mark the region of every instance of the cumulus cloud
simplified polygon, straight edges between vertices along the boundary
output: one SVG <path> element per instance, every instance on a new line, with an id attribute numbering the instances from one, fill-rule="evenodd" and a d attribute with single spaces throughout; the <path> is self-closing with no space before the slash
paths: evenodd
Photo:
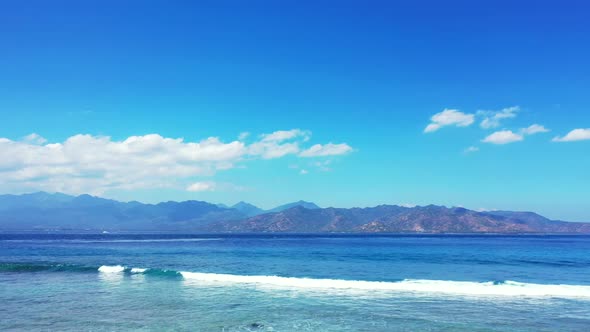
<path id="1" fill-rule="evenodd" d="M 533 134 L 549 132 L 549 129 L 548 129 L 541 125 L 535 124 L 532 125 L 526 128 L 522 128 L 520 132 L 524 135 L 533 135 Z"/>
<path id="2" fill-rule="evenodd" d="M 33 134 L 28 135 L 23 138 L 23 141 L 27 142 L 31 144 L 35 144 L 39 145 L 43 144 L 47 142 L 47 139 L 35 133 L 31 133 Z"/>
<path id="3" fill-rule="evenodd" d="M 262 157 L 264 159 L 271 159 L 280 158 L 292 154 L 297 154 L 301 151 L 300 144 L 308 141 L 311 136 L 311 132 L 298 129 L 294 129 L 290 130 L 282 130 L 267 134 L 260 135 L 261 139 L 259 141 L 254 143 L 249 146 L 249 154 Z"/>
<path id="4" fill-rule="evenodd" d="M 517 106 L 513 106 L 511 107 L 505 108 L 499 111 L 478 111 L 476 115 L 483 116 L 483 120 L 481 121 L 480 126 L 485 129 L 495 128 L 500 126 L 502 119 L 514 118 L 521 109 Z"/>
<path id="5" fill-rule="evenodd" d="M 471 125 L 474 121 L 474 114 L 467 114 L 454 109 L 445 109 L 445 110 L 432 116 L 431 118 L 431 122 L 424 130 L 425 133 L 433 132 L 445 126 L 450 126 L 465 127 Z"/>
<path id="6" fill-rule="evenodd" d="M 548 132 L 549 130 L 543 126 L 538 124 L 534 124 L 525 128 L 521 128 L 518 133 L 508 130 L 497 131 L 489 135 L 481 141 L 481 142 L 496 144 L 506 144 L 524 140 L 525 136 L 541 133 Z"/>
<path id="7" fill-rule="evenodd" d="M 590 140 L 590 128 L 584 128 L 586 129 L 579 128 L 581 129 L 575 129 L 571 131 L 566 135 L 562 137 L 556 136 L 558 137 L 553 138 L 552 141 L 557 142 L 568 142 L 586 140 Z"/>
<path id="8" fill-rule="evenodd" d="M 524 139 L 523 135 L 514 133 L 510 130 L 501 130 L 503 131 L 498 131 L 491 134 L 482 140 L 482 142 L 494 144 L 506 144 L 514 142 L 521 141 Z"/>
<path id="9" fill-rule="evenodd" d="M 263 157 L 261 158 L 266 159 L 271 159 L 280 158 L 290 154 L 296 154 L 300 151 L 299 142 L 285 143 L 281 143 L 278 141 L 266 141 L 262 140 L 262 141 L 257 142 L 250 145 L 248 151 L 250 155 Z"/>
<path id="10" fill-rule="evenodd" d="M 305 157 L 315 157 L 328 156 L 341 155 L 349 153 L 353 151 L 353 148 L 345 143 L 339 144 L 328 143 L 324 145 L 320 144 L 314 145 L 308 149 L 301 152 L 298 156 Z"/>
<path id="11" fill-rule="evenodd" d="M 208 182 L 198 182 L 190 184 L 186 189 L 187 191 L 194 192 L 214 191 L 216 188 L 216 183 L 211 181 L 206 181 Z"/>
<path id="12" fill-rule="evenodd" d="M 283 130 L 274 132 L 269 134 L 262 134 L 262 142 L 280 142 L 297 138 L 303 138 L 304 141 L 308 141 L 312 134 L 308 131 L 306 131 L 299 129 L 293 129 L 287 131 Z"/>
<path id="13" fill-rule="evenodd" d="M 191 191 L 203 191 L 220 189 L 220 185 L 213 182 L 201 182 L 191 183 L 195 177 L 212 177 L 218 172 L 234 168 L 255 159 L 269 159 L 298 154 L 303 150 L 299 147 L 304 144 L 310 133 L 294 129 L 293 131 L 281 131 L 262 136 L 259 140 L 249 145 L 241 141 L 223 142 L 218 138 L 212 137 L 193 142 L 178 138 L 168 138 L 155 134 L 140 136 L 132 136 L 122 140 L 115 140 L 107 136 L 75 135 L 62 142 L 49 144 L 37 134 L 27 136 L 22 140 L 12 140 L 0 137 L 0 184 L 4 192 L 20 192 L 36 190 L 56 191 L 74 194 L 87 193 L 100 195 L 111 190 L 128 190 L 166 188 L 185 189 Z M 352 149 L 347 144 L 335 145 L 331 144 L 321 145 L 317 155 L 327 155 L 342 151 L 342 145 Z"/>
<path id="14" fill-rule="evenodd" d="M 466 127 L 472 124 L 476 118 L 481 119 L 480 128 L 487 129 L 499 127 L 505 119 L 515 118 L 520 110 L 520 106 L 514 106 L 495 111 L 490 111 L 482 110 L 478 111 L 474 114 L 464 113 L 454 109 L 448 109 L 436 114 L 431 117 L 431 123 L 426 126 L 423 132 L 428 133 L 436 131 L 443 127 L 448 126 Z M 525 136 L 549 132 L 550 130 L 539 124 L 533 124 L 527 127 L 512 131 L 506 129 L 494 132 L 483 139 L 482 142 L 494 144 L 506 144 L 524 140 Z M 563 137 L 555 137 L 552 141 L 561 142 L 590 139 L 590 129 L 575 129 Z M 479 147 L 471 146 L 464 150 L 464 153 L 470 153 L 478 151 Z"/>

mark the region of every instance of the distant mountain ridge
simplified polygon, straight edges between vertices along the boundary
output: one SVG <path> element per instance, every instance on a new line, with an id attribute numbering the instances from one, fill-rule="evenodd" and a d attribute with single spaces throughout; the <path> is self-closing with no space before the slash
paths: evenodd
<path id="1" fill-rule="evenodd" d="M 200 201 L 192 201 L 176 202 L 172 201 L 155 204 L 145 204 L 138 202 L 123 202 L 87 195 L 74 196 L 58 193 L 37 192 L 29 194 L 17 195 L 0 195 L 0 230 L 114 230 L 131 231 L 135 230 L 148 231 L 197 231 L 214 222 L 239 220 L 268 212 L 245 202 L 240 202 L 231 207 Z M 315 204 L 302 201 L 288 204 L 283 207 L 277 207 L 272 211 L 282 211 L 287 208 L 305 203 L 306 206 L 316 206 Z"/>
<path id="2" fill-rule="evenodd" d="M 241 201 L 230 207 L 237 210 L 241 212 L 250 217 L 253 216 L 265 213 L 265 211 L 249 203 L 242 201 Z"/>
<path id="3" fill-rule="evenodd" d="M 321 233 L 327 232 L 338 233 L 426 233 L 433 234 L 456 233 L 486 233 L 519 234 L 549 233 L 562 234 L 590 234 L 590 223 L 580 223 L 551 220 L 532 212 L 493 211 L 478 212 L 462 208 L 450 208 L 435 205 L 411 207 L 392 205 L 383 205 L 367 208 L 321 208 L 314 203 L 301 201 L 288 204 L 266 211 L 246 202 L 240 202 L 230 207 L 200 201 L 166 202 L 155 204 L 145 204 L 138 202 L 123 202 L 86 195 L 74 196 L 42 193 L 20 195 L 0 195 L 0 231 L 147 231 L 170 232 L 224 232 L 241 233 L 254 232 Z"/>
<path id="4" fill-rule="evenodd" d="M 299 201 L 282 205 L 269 210 L 264 210 L 257 207 L 249 203 L 242 201 L 230 207 L 230 208 L 235 209 L 245 214 L 246 216 L 251 217 L 263 214 L 270 213 L 281 212 L 290 209 L 294 207 L 303 207 L 307 209 L 319 209 L 320 207 L 314 203 L 301 200 Z"/>
<path id="5" fill-rule="evenodd" d="M 266 212 L 270 213 L 279 212 L 290 209 L 294 207 L 302 207 L 308 209 L 320 209 L 320 207 L 314 203 L 301 200 L 299 201 L 279 206 L 273 209 L 266 211 Z"/>
<path id="6" fill-rule="evenodd" d="M 260 215 L 236 222 L 218 222 L 211 225 L 210 231 L 241 232 L 283 232 L 306 233 L 341 232 L 376 233 L 430 233 L 434 234 L 455 233 L 555 233 L 590 234 L 590 223 L 580 223 L 557 221 L 553 221 L 532 212 L 510 212 L 506 211 L 492 212 L 478 212 L 462 208 L 449 208 L 432 205 L 412 208 L 393 205 L 382 205 L 377 207 L 344 209 L 340 208 L 310 209 L 295 207 L 281 212 Z"/>

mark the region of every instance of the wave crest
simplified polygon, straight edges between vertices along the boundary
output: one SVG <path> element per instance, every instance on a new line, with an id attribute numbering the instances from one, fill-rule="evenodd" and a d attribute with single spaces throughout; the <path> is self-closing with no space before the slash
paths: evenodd
<path id="1" fill-rule="evenodd" d="M 180 272 L 184 279 L 195 281 L 210 282 L 230 284 L 248 284 L 278 288 L 286 288 L 340 290 L 394 292 L 415 293 L 428 293 L 454 295 L 483 296 L 532 297 L 588 298 L 590 299 L 590 286 L 578 285 L 554 285 L 523 283 L 514 281 L 496 282 L 472 282 L 462 281 L 406 279 L 398 282 L 388 282 L 353 280 L 297 278 L 272 276 L 247 276 L 223 274 L 185 272 Z"/>
<path id="2" fill-rule="evenodd" d="M 176 279 L 183 279 L 187 285 L 204 285 L 212 283 L 220 285 L 253 285 L 257 287 L 271 289 L 299 289 L 319 292 L 333 290 L 348 293 L 360 292 L 377 293 L 385 295 L 415 293 L 453 295 L 499 297 L 539 297 L 572 298 L 590 300 L 590 285 L 538 284 L 513 281 L 495 282 L 478 282 L 443 280 L 431 280 L 409 279 L 391 282 L 387 281 L 375 281 L 332 279 L 322 279 L 270 276 L 235 275 L 229 274 L 204 273 L 151 268 L 128 267 L 121 265 L 104 265 L 97 267 L 63 264 L 25 263 L 11 262 L 9 263 L 0 263 L 0 272 L 16 273 L 59 272 L 89 273 L 96 272 L 107 275 L 127 275 L 140 274 L 154 277 Z"/>
<path id="3" fill-rule="evenodd" d="M 104 265 L 98 268 L 98 270 L 99 272 L 104 273 L 121 273 L 125 271 L 125 267 L 121 266 L 122 265 L 110 266 Z"/>

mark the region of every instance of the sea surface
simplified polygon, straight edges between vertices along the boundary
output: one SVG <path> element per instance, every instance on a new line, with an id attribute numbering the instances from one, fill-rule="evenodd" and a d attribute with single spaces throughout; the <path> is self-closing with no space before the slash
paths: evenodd
<path id="1" fill-rule="evenodd" d="M 335 235 L 116 235 L 0 234 L 0 331 L 359 331 L 590 331 L 590 236 L 458 236 Z"/>

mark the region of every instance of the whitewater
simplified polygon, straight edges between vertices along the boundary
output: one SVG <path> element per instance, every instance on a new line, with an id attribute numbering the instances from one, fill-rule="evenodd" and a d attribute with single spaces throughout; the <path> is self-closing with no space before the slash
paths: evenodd
<path id="1" fill-rule="evenodd" d="M 271 286 L 282 288 L 294 288 L 328 290 L 333 289 L 358 291 L 411 292 L 457 295 L 488 296 L 539 297 L 553 297 L 590 299 L 590 286 L 582 285 L 556 285 L 525 283 L 512 281 L 469 282 L 465 281 L 437 280 L 415 280 L 409 279 L 393 282 L 355 280 L 302 278 L 271 276 L 256 276 L 223 274 L 180 271 L 158 271 L 162 272 L 172 272 L 181 276 L 189 283 L 199 281 L 205 283 L 213 283 L 231 285 L 237 284 Z M 155 272 L 159 270 L 144 268 L 130 268 L 119 265 L 115 266 L 109 266 L 103 265 L 97 269 L 102 273 L 145 273 L 149 271 Z"/>

